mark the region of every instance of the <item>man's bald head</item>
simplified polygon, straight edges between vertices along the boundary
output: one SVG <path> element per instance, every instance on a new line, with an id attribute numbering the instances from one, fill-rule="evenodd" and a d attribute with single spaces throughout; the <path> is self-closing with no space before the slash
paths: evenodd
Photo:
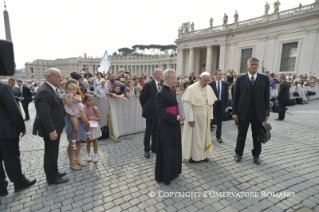
<path id="1" fill-rule="evenodd" d="M 156 68 L 153 72 L 153 75 L 156 81 L 158 81 L 158 82 L 163 80 L 163 73 L 162 69 L 157 68 L 157 70 Z"/>

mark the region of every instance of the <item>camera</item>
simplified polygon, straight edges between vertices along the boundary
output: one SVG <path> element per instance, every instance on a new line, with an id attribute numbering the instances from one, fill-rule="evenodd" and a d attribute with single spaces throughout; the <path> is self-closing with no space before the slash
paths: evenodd
<path id="1" fill-rule="evenodd" d="M 130 72 L 126 71 L 125 74 L 128 74 Z"/>

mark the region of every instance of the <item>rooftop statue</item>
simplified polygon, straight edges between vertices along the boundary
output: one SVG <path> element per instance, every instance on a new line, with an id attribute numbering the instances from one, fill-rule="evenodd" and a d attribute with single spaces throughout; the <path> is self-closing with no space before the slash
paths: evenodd
<path id="1" fill-rule="evenodd" d="M 192 21 L 191 27 L 191 31 L 194 31 L 194 23 Z"/>
<path id="2" fill-rule="evenodd" d="M 237 23 L 238 23 L 238 16 L 237 9 L 234 15 L 234 22 Z"/>
<path id="3" fill-rule="evenodd" d="M 224 13 L 223 22 L 224 25 L 227 25 L 228 19 L 228 15 L 227 17 L 226 13 Z"/>
<path id="4" fill-rule="evenodd" d="M 279 1 L 280 0 L 277 0 L 277 1 L 273 3 L 274 7 L 274 13 L 279 11 L 279 6 L 281 5 Z"/>
<path id="5" fill-rule="evenodd" d="M 265 8 L 265 15 L 269 15 L 268 14 L 270 7 L 269 3 L 267 2 L 266 1 Z"/>
<path id="6" fill-rule="evenodd" d="M 213 18 L 211 16 L 209 23 L 210 23 L 210 27 L 213 27 Z"/>

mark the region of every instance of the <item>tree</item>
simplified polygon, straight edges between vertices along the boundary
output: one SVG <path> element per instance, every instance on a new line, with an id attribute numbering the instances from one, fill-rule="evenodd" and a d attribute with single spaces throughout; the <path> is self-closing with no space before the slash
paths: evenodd
<path id="1" fill-rule="evenodd" d="M 111 55 L 116 56 L 117 56 L 117 52 L 116 51 Z"/>

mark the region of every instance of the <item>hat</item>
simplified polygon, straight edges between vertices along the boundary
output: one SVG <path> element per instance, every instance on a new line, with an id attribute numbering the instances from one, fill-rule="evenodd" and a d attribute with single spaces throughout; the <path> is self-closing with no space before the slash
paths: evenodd
<path id="1" fill-rule="evenodd" d="M 71 78 L 72 78 L 76 80 L 83 78 L 82 77 L 82 75 L 78 73 L 74 72 L 73 72 L 70 74 Z"/>

